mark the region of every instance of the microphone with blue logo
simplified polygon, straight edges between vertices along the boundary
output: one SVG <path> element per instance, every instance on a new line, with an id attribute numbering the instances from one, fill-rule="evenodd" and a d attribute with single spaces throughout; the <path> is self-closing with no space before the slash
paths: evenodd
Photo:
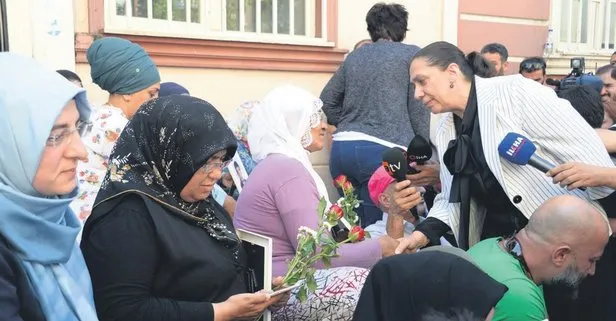
<path id="1" fill-rule="evenodd" d="M 539 170 L 544 173 L 546 173 L 556 166 L 552 163 L 535 154 L 536 150 L 536 146 L 527 138 L 519 134 L 510 132 L 504 138 L 499 145 L 498 150 L 501 157 L 510 162 L 519 165 L 529 165 Z"/>
<path id="2" fill-rule="evenodd" d="M 536 154 L 536 146 L 527 138 L 519 134 L 510 132 L 505 137 L 500 143 L 498 148 L 500 156 L 510 162 L 519 165 L 529 165 L 542 172 L 546 173 L 557 166 Z M 585 191 L 585 188 L 579 188 L 580 190 Z"/>

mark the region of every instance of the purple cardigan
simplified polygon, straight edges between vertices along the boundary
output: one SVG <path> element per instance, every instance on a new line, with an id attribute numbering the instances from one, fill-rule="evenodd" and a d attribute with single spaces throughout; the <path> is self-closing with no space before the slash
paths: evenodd
<path id="1" fill-rule="evenodd" d="M 284 276 L 288 270 L 287 261 L 291 260 L 296 253 L 298 229 L 301 225 L 317 230 L 318 218 L 316 213 L 319 197 L 315 183 L 310 174 L 299 161 L 281 154 L 272 154 L 263 160 L 255 167 L 241 193 L 237 203 L 234 220 L 235 227 L 251 231 L 272 238 L 273 242 L 273 276 Z M 373 266 L 382 256 L 380 245 L 377 239 L 368 239 L 359 243 L 342 245 L 338 251 L 339 257 L 332 259 L 332 267 L 351 266 L 369 268 Z M 320 262 L 315 267 L 324 268 Z"/>

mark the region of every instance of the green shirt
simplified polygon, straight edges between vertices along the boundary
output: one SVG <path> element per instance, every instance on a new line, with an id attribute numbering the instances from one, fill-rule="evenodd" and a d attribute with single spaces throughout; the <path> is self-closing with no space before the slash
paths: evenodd
<path id="1" fill-rule="evenodd" d="M 542 288 L 538 286 L 531 280 L 526 275 L 518 260 L 501 248 L 498 243 L 502 238 L 492 238 L 481 241 L 467 251 L 480 268 L 494 279 L 508 287 L 508 290 L 495 307 L 495 315 L 492 321 L 499 321 L 503 320 L 510 321 L 541 321 L 547 318 L 547 313 Z"/>

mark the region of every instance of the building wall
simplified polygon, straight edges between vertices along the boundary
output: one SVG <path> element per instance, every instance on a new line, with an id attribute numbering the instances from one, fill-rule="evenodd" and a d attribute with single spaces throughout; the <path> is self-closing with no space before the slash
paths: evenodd
<path id="1" fill-rule="evenodd" d="M 458 45 L 464 52 L 479 51 L 486 44 L 493 42 L 499 42 L 506 46 L 510 56 L 509 60 L 510 64 L 508 74 L 518 73 L 519 63 L 526 57 L 543 55 L 543 47 L 546 42 L 550 16 L 550 0 L 505 0 L 493 1 L 459 0 Z"/>
<path id="2" fill-rule="evenodd" d="M 76 71 L 81 77 L 92 104 L 100 104 L 106 102 L 107 94 L 92 82 L 89 73 L 89 66 L 85 63 L 76 63 L 75 34 L 89 34 L 92 30 L 92 23 L 96 18 L 92 11 L 92 7 L 98 1 L 72 0 L 56 0 L 51 7 L 50 2 L 42 0 L 7 1 L 8 20 L 11 51 L 18 52 L 33 57 L 54 69 L 68 69 Z M 188 88 L 193 95 L 208 100 L 225 115 L 229 115 L 242 102 L 261 98 L 274 87 L 284 84 L 292 84 L 305 88 L 317 96 L 331 76 L 332 72 L 309 72 L 287 71 L 165 67 L 160 67 L 162 80 L 178 82 Z M 453 0 L 428 1 L 420 0 L 397 1 L 405 6 L 409 12 L 409 31 L 405 42 L 423 46 L 433 41 L 449 37 L 450 41 L 455 42 L 451 37 L 451 30 L 443 21 L 445 6 Z M 366 31 L 365 16 L 371 5 L 381 1 L 372 0 L 339 0 L 338 4 L 336 48 L 351 50 L 357 41 L 370 37 Z M 327 182 L 331 181 L 327 165 L 329 153 L 328 149 L 312 155 L 315 168 Z M 330 183 L 331 196 L 336 195 Z"/>

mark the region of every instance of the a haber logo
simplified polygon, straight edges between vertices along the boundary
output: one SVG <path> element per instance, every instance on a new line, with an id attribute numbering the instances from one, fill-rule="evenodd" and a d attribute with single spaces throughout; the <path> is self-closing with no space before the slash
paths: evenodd
<path id="1" fill-rule="evenodd" d="M 507 151 L 506 154 L 512 157 L 516 157 L 515 156 L 520 149 L 520 148 L 524 143 L 525 139 L 522 137 L 517 137 L 516 139 L 511 146 Z"/>

